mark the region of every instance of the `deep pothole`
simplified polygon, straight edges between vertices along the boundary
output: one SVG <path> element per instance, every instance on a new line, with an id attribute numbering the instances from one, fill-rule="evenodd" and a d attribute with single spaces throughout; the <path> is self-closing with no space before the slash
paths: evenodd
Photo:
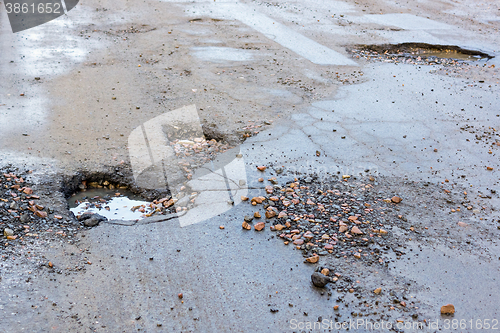
<path id="1" fill-rule="evenodd" d="M 185 133 L 171 139 L 170 144 L 173 154 L 167 164 L 163 163 L 163 168 L 172 167 L 172 172 L 164 172 L 160 175 L 165 178 L 165 182 L 158 182 L 151 176 L 158 176 L 159 172 L 153 173 L 143 172 L 138 175 L 139 182 L 132 176 L 133 172 L 127 167 L 110 168 L 106 171 L 100 172 L 80 172 L 63 180 L 63 192 L 67 200 L 68 207 L 79 221 L 85 221 L 88 216 L 97 214 L 109 220 L 137 220 L 152 216 L 176 214 L 194 207 L 196 199 L 200 193 L 192 189 L 190 183 L 197 174 L 196 169 L 212 169 L 218 164 L 213 162 L 216 157 L 229 152 L 234 147 L 225 141 L 223 136 L 215 131 L 209 132 L 205 131 L 205 135 L 196 137 Z M 150 189 L 140 187 L 140 183 L 147 183 L 158 188 Z M 143 182 L 144 177 L 151 179 L 147 182 Z"/>
<path id="2" fill-rule="evenodd" d="M 80 172 L 74 175 L 65 177 L 63 181 L 63 192 L 67 200 L 68 207 L 78 220 L 83 221 L 85 220 L 86 215 L 99 215 L 104 217 L 109 220 L 138 220 L 149 216 L 173 213 L 173 203 L 167 206 L 167 202 L 171 199 L 169 188 L 149 190 L 140 188 L 136 186 L 130 173 L 126 168 L 111 168 L 106 171 L 100 172 Z"/>
<path id="3" fill-rule="evenodd" d="M 459 65 L 467 62 L 486 61 L 494 57 L 482 51 L 466 49 L 452 45 L 441 45 L 422 43 L 401 43 L 398 44 L 362 45 L 357 45 L 347 49 L 351 53 L 353 57 L 358 59 L 363 58 L 370 61 L 381 62 L 404 63 L 419 65 Z"/>

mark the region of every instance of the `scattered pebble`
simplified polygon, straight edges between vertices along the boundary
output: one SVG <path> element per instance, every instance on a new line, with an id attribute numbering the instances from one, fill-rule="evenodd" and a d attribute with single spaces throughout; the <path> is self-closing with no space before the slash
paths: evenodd
<path id="1" fill-rule="evenodd" d="M 453 314 L 455 313 L 455 309 L 454 305 L 450 304 L 449 304 L 442 306 L 440 311 L 442 315 L 443 314 Z"/>
<path id="2" fill-rule="evenodd" d="M 329 283 L 332 281 L 331 278 L 317 272 L 314 272 L 311 276 L 311 280 L 312 282 L 316 287 L 323 288 Z"/>
<path id="3" fill-rule="evenodd" d="M 258 222 L 260 223 L 256 223 L 254 226 L 254 228 L 256 231 L 260 231 L 264 229 L 265 227 L 265 223 L 263 222 Z"/>

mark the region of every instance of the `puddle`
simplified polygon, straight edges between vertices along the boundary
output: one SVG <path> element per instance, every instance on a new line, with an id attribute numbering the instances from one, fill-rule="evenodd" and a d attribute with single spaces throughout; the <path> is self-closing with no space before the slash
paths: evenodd
<path id="1" fill-rule="evenodd" d="M 225 47 L 215 47 L 212 46 L 208 47 L 192 47 L 193 55 L 202 60 L 207 61 L 215 62 L 234 61 L 248 61 L 253 59 L 253 53 L 247 50 Z"/>
<path id="2" fill-rule="evenodd" d="M 75 194 L 68 199 L 70 210 L 77 216 L 87 212 L 95 213 L 104 216 L 109 219 L 131 220 L 145 218 L 145 208 L 151 204 L 145 201 L 139 196 L 127 190 L 122 189 L 118 190 L 104 189 L 99 189 L 89 189 Z M 132 209 L 139 206 L 141 208 Z"/>
<path id="3" fill-rule="evenodd" d="M 447 45 L 437 45 L 421 43 L 402 43 L 403 44 L 362 45 L 358 45 L 349 50 L 352 54 L 354 58 L 364 58 L 371 61 L 376 61 L 400 63 L 408 63 L 420 65 L 427 65 L 446 64 L 450 65 L 476 61 L 492 59 L 494 57 L 483 52 L 474 50 L 464 49 L 457 46 Z"/>

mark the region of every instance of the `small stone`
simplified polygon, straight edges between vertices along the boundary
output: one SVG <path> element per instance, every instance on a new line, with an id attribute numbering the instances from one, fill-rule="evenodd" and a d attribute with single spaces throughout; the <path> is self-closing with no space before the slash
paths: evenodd
<path id="1" fill-rule="evenodd" d="M 316 287 L 323 288 L 330 282 L 331 282 L 331 278 L 317 272 L 314 272 L 311 276 L 311 280 L 312 282 Z"/>
<path id="2" fill-rule="evenodd" d="M 376 288 L 374 291 L 374 293 L 378 295 L 379 294 L 381 293 L 382 289 L 383 288 L 378 287 L 380 288 Z"/>
<path id="3" fill-rule="evenodd" d="M 219 228 L 221 229 L 225 229 L 225 227 L 221 225 Z"/>
<path id="4" fill-rule="evenodd" d="M 36 210 L 35 215 L 41 218 L 46 218 L 47 216 L 47 212 L 41 211 L 37 211 Z"/>
<path id="5" fill-rule="evenodd" d="M 274 189 L 271 185 L 266 185 L 265 188 L 267 194 L 272 194 Z"/>
<path id="6" fill-rule="evenodd" d="M 14 235 L 14 231 L 8 228 L 5 228 L 4 231 L 4 236 L 12 236 Z"/>
<path id="7" fill-rule="evenodd" d="M 329 270 L 328 268 L 324 268 L 321 270 L 321 274 L 326 275 L 324 276 L 328 276 L 330 271 Z"/>
<path id="8" fill-rule="evenodd" d="M 297 239 L 293 241 L 294 246 L 295 245 L 299 245 L 299 246 L 304 244 L 304 240 L 302 239 Z"/>
<path id="9" fill-rule="evenodd" d="M 275 185 L 279 183 L 278 182 L 276 178 L 277 177 L 273 177 L 267 180 L 269 181 L 273 184 Z"/>
<path id="10" fill-rule="evenodd" d="M 265 166 L 257 166 L 257 169 L 260 171 L 265 171 L 267 167 Z"/>
<path id="11" fill-rule="evenodd" d="M 30 216 L 27 214 L 22 214 L 20 218 L 20 221 L 23 223 L 28 223 L 30 220 Z"/>
<path id="12" fill-rule="evenodd" d="M 264 180 L 264 178 L 259 178 L 258 180 L 259 182 L 263 182 Z"/>
<path id="13" fill-rule="evenodd" d="M 264 222 L 260 222 L 258 223 L 254 226 L 254 227 L 256 231 L 260 231 L 264 229 L 265 228 L 265 224 Z"/>
<path id="14" fill-rule="evenodd" d="M 333 308 L 334 310 L 338 310 L 339 309 L 339 305 L 335 305 Z"/>
<path id="15" fill-rule="evenodd" d="M 401 198 L 397 196 L 393 196 L 391 199 L 392 202 L 395 203 L 399 203 L 403 200 Z"/>
<path id="16" fill-rule="evenodd" d="M 307 231 L 303 236 L 306 240 L 310 241 L 314 236 L 314 234 L 313 234 L 309 231 Z"/>
<path id="17" fill-rule="evenodd" d="M 342 178 L 344 179 L 348 179 L 352 176 L 348 175 L 343 175 Z"/>
<path id="18" fill-rule="evenodd" d="M 268 219 L 273 217 L 276 216 L 276 212 L 273 210 L 267 210 L 265 213 L 266 218 L 268 218 Z"/>
<path id="19" fill-rule="evenodd" d="M 453 314 L 455 313 L 455 309 L 454 305 L 450 304 L 449 304 L 442 306 L 440 312 L 441 310 L 441 314 Z"/>
<path id="20" fill-rule="evenodd" d="M 181 293 L 179 293 L 178 296 L 179 299 L 182 299 L 183 298 L 183 294 Z"/>
<path id="21" fill-rule="evenodd" d="M 280 224 L 276 224 L 278 225 L 275 225 L 275 230 L 280 231 L 286 227 Z"/>
<path id="22" fill-rule="evenodd" d="M 306 261 L 310 263 L 317 263 L 319 259 L 319 256 L 316 255 L 311 257 L 306 258 Z"/>
<path id="23" fill-rule="evenodd" d="M 252 222 L 253 221 L 253 217 L 249 215 L 247 215 L 244 217 L 244 221 L 248 223 Z"/>
<path id="24" fill-rule="evenodd" d="M 324 248 L 326 250 L 333 250 L 333 245 L 331 244 L 326 244 Z"/>
<path id="25" fill-rule="evenodd" d="M 242 224 L 242 228 L 248 230 L 252 229 L 251 228 L 251 227 L 247 222 L 243 222 Z"/>
<path id="26" fill-rule="evenodd" d="M 355 253 L 354 256 L 355 258 L 360 259 L 361 258 L 361 254 L 359 253 Z"/>
<path id="27" fill-rule="evenodd" d="M 262 197 L 253 197 L 251 200 L 251 202 L 254 202 L 258 204 L 261 204 L 263 200 Z"/>
<path id="28" fill-rule="evenodd" d="M 254 218 L 261 218 L 261 216 L 260 212 L 256 211 L 258 212 L 254 212 Z"/>
<path id="29" fill-rule="evenodd" d="M 352 226 L 351 233 L 356 234 L 363 234 L 363 232 L 356 226 L 354 226 L 353 228 Z"/>
<path id="30" fill-rule="evenodd" d="M 344 225 L 342 225 L 341 227 L 340 225 L 339 232 L 342 233 L 348 230 L 348 227 Z"/>
<path id="31" fill-rule="evenodd" d="M 86 218 L 83 222 L 83 224 L 87 227 L 94 227 L 98 225 L 99 225 L 99 223 L 103 221 L 107 221 L 107 218 L 103 216 L 97 214 L 93 214 L 88 218 Z"/>
<path id="32" fill-rule="evenodd" d="M 249 198 L 245 196 L 241 196 L 241 200 L 244 201 L 248 201 Z"/>

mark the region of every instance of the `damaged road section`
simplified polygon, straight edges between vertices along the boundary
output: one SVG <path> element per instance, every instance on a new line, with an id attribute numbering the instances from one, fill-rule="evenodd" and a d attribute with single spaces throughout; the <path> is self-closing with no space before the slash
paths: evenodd
<path id="1" fill-rule="evenodd" d="M 403 63 L 407 63 L 417 65 L 462 65 L 466 62 L 473 62 L 478 61 L 485 62 L 495 57 L 482 51 L 466 49 L 453 45 L 441 45 L 422 43 L 401 43 L 399 44 L 390 44 L 358 45 L 348 48 L 348 50 L 354 58 L 358 59 L 363 58 L 370 61 L 380 62 Z"/>
<path id="2" fill-rule="evenodd" d="M 432 322 L 456 308 L 460 311 L 455 318 L 463 318 L 480 311 L 494 317 L 496 309 L 486 295 L 495 283 L 492 273 L 498 268 L 497 242 L 500 220 L 493 218 L 496 210 L 485 202 L 468 199 L 467 189 L 446 179 L 442 183 L 416 182 L 387 177 L 370 177 L 354 180 L 346 174 L 341 180 L 326 180 L 322 177 L 306 174 L 284 183 L 271 176 L 265 186 L 265 195 L 247 198 L 255 213 L 244 217 L 242 229 L 279 239 L 289 248 L 302 253 L 304 265 L 312 266 L 311 284 L 324 290 L 321 294 L 333 299 L 333 314 L 323 317 L 335 323 L 361 317 L 370 322 L 390 322 L 396 328 L 398 322 L 412 322 L 418 327 L 426 327 Z M 479 272 L 485 287 L 471 286 L 472 281 L 462 274 L 463 261 L 469 261 Z M 452 285 L 442 278 L 447 276 L 453 280 Z M 437 295 L 437 289 L 447 291 L 442 295 Z M 478 300 L 483 300 L 487 305 L 478 306 Z M 419 270 L 426 271 L 428 275 L 419 275 Z"/>
<path id="3" fill-rule="evenodd" d="M 64 208 L 58 205 L 51 205 L 46 198 L 47 194 L 51 194 L 47 190 L 41 191 L 36 190 L 30 180 L 31 171 L 22 171 L 14 167 L 5 167 L 0 172 L 0 225 L 3 227 L 2 232 L 6 239 L 6 242 L 2 242 L 4 249 L 8 249 L 12 245 L 22 245 L 28 243 L 32 243 L 32 239 L 37 239 L 43 235 L 50 235 L 50 238 L 57 238 L 64 239 L 70 242 L 79 228 Z"/>

